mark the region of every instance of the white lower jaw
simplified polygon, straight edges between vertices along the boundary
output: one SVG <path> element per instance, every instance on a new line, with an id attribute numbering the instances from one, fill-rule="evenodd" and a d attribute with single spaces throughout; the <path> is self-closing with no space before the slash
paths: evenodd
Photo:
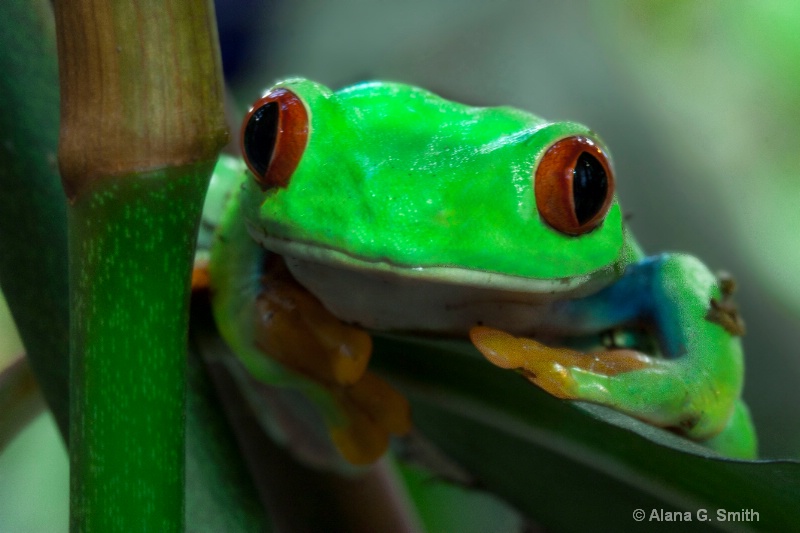
<path id="1" fill-rule="evenodd" d="M 293 276 L 341 320 L 375 330 L 464 335 L 472 326 L 479 324 L 490 325 L 515 334 L 533 334 L 547 325 L 548 303 L 588 295 L 611 283 L 616 276 L 612 267 L 587 275 L 570 278 L 536 279 L 445 266 L 412 268 L 395 266 L 388 263 L 363 261 L 337 251 L 260 235 L 258 239 L 264 247 L 283 256 Z"/>

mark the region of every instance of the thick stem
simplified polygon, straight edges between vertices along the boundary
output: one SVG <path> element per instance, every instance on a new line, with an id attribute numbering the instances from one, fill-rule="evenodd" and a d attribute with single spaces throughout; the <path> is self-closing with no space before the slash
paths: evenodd
<path id="1" fill-rule="evenodd" d="M 75 531 L 182 531 L 184 523 L 184 430 L 189 279 L 193 257 L 195 237 L 207 181 L 219 150 L 228 138 L 223 115 L 223 92 L 213 7 L 208 0 L 142 0 L 135 2 L 104 0 L 60 0 L 55 3 L 61 88 L 61 127 L 59 161 L 64 187 L 70 200 L 69 218 L 71 333 L 70 461 L 71 465 L 71 529 Z"/>
<path id="2" fill-rule="evenodd" d="M 72 526 L 74 531 L 179 531 L 183 528 L 185 375 L 188 311 L 187 307 L 188 285 L 199 211 L 211 165 L 205 162 L 191 167 L 152 172 L 134 179 L 126 176 L 89 185 L 70 207 L 69 216 L 73 324 L 71 348 L 71 482 Z"/>
<path id="3" fill-rule="evenodd" d="M 123 175 L 135 171 L 180 166 L 214 158 L 228 137 L 223 110 L 224 95 L 213 5 L 209 0 L 141 0 L 134 2 L 107 0 L 57 0 L 55 4 L 62 103 L 59 166 L 67 195 L 72 199 L 89 183 L 110 175 Z"/>

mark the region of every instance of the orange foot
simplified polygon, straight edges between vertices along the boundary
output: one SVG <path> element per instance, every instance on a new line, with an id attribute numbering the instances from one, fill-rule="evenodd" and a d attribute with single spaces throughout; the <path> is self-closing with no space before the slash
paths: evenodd
<path id="1" fill-rule="evenodd" d="M 577 394 L 577 384 L 571 374 L 570 369 L 581 369 L 596 374 L 609 376 L 646 368 L 652 365 L 651 359 L 642 353 L 632 350 L 615 350 L 585 353 L 570 349 L 549 347 L 531 339 L 515 337 L 500 330 L 483 326 L 475 326 L 469 331 L 470 339 L 482 354 L 492 363 L 501 368 L 519 370 L 527 379 L 552 395 L 564 399 L 581 399 Z"/>
<path id="2" fill-rule="evenodd" d="M 353 464 L 367 464 L 375 461 L 387 450 L 391 434 L 404 434 L 411 428 L 410 409 L 407 400 L 387 382 L 367 370 L 372 350 L 371 336 L 361 329 L 343 323 L 331 313 L 309 292 L 293 279 L 283 262 L 276 259 L 267 268 L 263 278 L 261 291 L 256 300 L 255 333 L 255 344 L 263 354 L 315 382 L 328 392 L 337 409 L 325 411 L 325 419 L 334 443 L 345 458 Z"/>

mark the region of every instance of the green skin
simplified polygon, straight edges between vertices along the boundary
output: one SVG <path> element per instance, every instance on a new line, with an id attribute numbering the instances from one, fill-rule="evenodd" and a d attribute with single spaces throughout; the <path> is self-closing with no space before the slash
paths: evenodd
<path id="1" fill-rule="evenodd" d="M 450 102 L 421 89 L 396 83 L 361 84 L 335 92 L 308 80 L 292 78 L 275 86 L 289 89 L 303 101 L 309 117 L 308 143 L 288 185 L 263 191 L 238 161 L 221 161 L 206 206 L 206 219 L 226 238 L 211 245 L 210 273 L 216 314 L 223 335 L 251 373 L 262 381 L 310 387 L 255 352 L 251 316 L 265 248 L 288 257 L 327 265 L 329 272 L 356 272 L 404 282 L 402 294 L 416 284 L 457 292 L 490 284 L 489 278 L 531 296 L 531 325 L 515 329 L 525 335 L 558 340 L 560 345 L 597 345 L 604 332 L 630 331 L 633 325 L 644 326 L 656 344 L 655 365 L 610 376 L 579 368 L 566 369 L 574 382 L 571 397 L 610 406 L 661 427 L 669 427 L 730 457 L 754 457 L 756 446 L 754 430 L 740 396 L 743 385 L 743 357 L 739 338 L 706 317 L 712 301 L 725 301 L 719 282 L 702 263 L 690 256 L 670 253 L 646 258 L 625 229 L 616 197 L 600 227 L 578 236 L 563 234 L 544 222 L 537 211 L 533 175 L 545 151 L 558 140 L 580 134 L 604 146 L 588 128 L 572 122 L 549 122 L 515 108 L 478 108 Z M 402 320 L 371 323 L 381 306 L 339 318 L 375 329 L 415 329 Z M 432 301 L 404 312 L 436 325 L 446 312 Z M 337 297 L 318 287 L 309 287 L 336 315 Z M 639 349 L 635 334 L 631 341 L 613 347 Z M 501 316 L 490 325 L 506 330 Z M 426 333 L 438 333 L 434 325 Z"/>

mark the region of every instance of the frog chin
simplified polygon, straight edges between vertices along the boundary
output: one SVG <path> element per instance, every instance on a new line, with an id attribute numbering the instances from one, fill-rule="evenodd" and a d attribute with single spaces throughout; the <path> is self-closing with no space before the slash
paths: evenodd
<path id="1" fill-rule="evenodd" d="M 257 240 L 267 249 L 282 256 L 293 276 L 341 320 L 375 330 L 464 335 L 475 324 L 493 325 L 511 333 L 528 334 L 546 328 L 550 304 L 556 301 L 586 296 L 613 282 L 620 274 L 613 265 L 585 275 L 550 279 L 530 278 L 444 265 L 426 266 L 403 266 L 384 261 L 370 261 L 354 257 L 338 250 L 262 235 Z"/>

